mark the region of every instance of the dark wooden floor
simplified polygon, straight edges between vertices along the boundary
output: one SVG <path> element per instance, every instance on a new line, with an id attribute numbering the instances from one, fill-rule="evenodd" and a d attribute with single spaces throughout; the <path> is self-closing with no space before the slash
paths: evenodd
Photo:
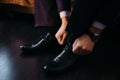
<path id="1" fill-rule="evenodd" d="M 39 39 L 42 32 L 38 29 L 34 28 L 34 20 L 33 15 L 21 14 L 17 14 L 19 13 L 13 15 L 9 15 L 7 18 L 5 14 L 0 14 L 3 16 L 0 16 L 0 80 L 119 80 L 119 66 L 104 68 L 99 68 L 101 67 L 100 65 L 97 69 L 94 62 L 93 64 L 92 61 L 84 61 L 87 63 L 80 65 L 79 65 L 73 69 L 69 70 L 69 71 L 59 75 L 51 75 L 51 76 L 44 73 L 43 66 L 52 58 L 57 55 L 56 52 L 51 52 L 49 51 L 45 53 L 44 52 L 37 54 L 34 55 L 20 56 L 21 52 L 19 46 L 28 43 L 32 43 Z M 109 42 L 104 45 L 107 45 L 102 47 L 108 47 L 108 51 L 105 52 L 108 54 L 111 52 L 114 56 L 114 53 L 120 53 L 120 51 L 117 49 L 120 49 L 118 43 L 120 40 L 120 39 L 116 39 L 116 42 L 114 39 L 110 41 L 104 40 L 104 42 Z M 108 38 L 115 38 L 120 37 L 120 35 L 113 37 L 106 37 Z M 115 63 L 119 65 L 120 64 L 119 60 L 118 63 L 117 62 Z M 111 58 L 111 61 L 113 61 L 114 58 Z M 101 52 L 103 51 L 98 51 Z M 102 48 L 101 46 L 100 48 Z M 117 35 L 117 32 L 116 33 Z"/>

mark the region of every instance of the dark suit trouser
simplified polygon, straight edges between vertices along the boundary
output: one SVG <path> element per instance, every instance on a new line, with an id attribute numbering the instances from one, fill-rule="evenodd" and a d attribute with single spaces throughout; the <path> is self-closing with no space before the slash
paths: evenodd
<path id="1" fill-rule="evenodd" d="M 86 32 L 91 25 L 95 19 L 96 16 L 98 12 L 99 6 L 100 5 L 98 4 L 103 5 L 101 4 L 100 3 L 102 3 L 97 0 L 76 0 L 75 3 L 75 4 L 72 15 L 71 16 L 70 20 L 67 27 L 67 31 L 71 34 L 73 35 L 72 38 L 72 43 L 73 43 L 75 39 Z M 97 44 L 94 51 L 93 50 L 93 55 L 95 52 L 95 57 L 94 57 L 96 60 L 96 64 L 100 65 L 104 65 L 104 54 L 106 55 L 106 51 L 107 53 L 106 48 L 107 50 L 106 46 L 108 46 L 103 44 L 106 43 L 107 45 L 106 40 L 103 40 L 103 42 L 101 41 Z M 107 60 L 107 56 L 106 56 L 106 60 L 108 61 L 110 60 Z M 108 43 L 110 42 L 109 40 Z"/>
<path id="2" fill-rule="evenodd" d="M 98 6 L 97 8 L 98 4 L 99 6 L 98 1 L 94 0 L 76 0 L 75 2 L 75 6 L 74 6 L 72 14 L 67 27 L 67 31 L 70 33 L 75 34 L 73 35 L 77 37 L 82 34 L 89 28 L 92 23 L 94 19 L 96 14 L 97 14 Z"/>
<path id="3" fill-rule="evenodd" d="M 115 21 L 116 16 L 118 16 L 118 14 L 120 11 L 120 6 L 118 0 L 113 0 L 109 1 L 105 0 L 75 0 L 75 6 L 74 6 L 72 14 L 67 27 L 67 31 L 70 33 L 74 34 L 78 36 L 82 34 L 87 30 L 88 30 L 89 27 L 91 27 L 91 25 L 94 21 L 95 20 L 99 21 L 100 22 L 101 22 L 107 26 L 110 26 L 111 25 L 113 21 Z"/>

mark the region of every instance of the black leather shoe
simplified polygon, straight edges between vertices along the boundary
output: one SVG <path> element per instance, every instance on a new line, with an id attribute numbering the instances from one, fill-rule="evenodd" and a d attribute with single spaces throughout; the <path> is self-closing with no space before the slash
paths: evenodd
<path id="1" fill-rule="evenodd" d="M 36 51 L 41 49 L 42 50 L 47 49 L 45 48 L 49 46 L 47 45 L 51 43 L 50 42 L 53 38 L 51 34 L 49 33 L 47 33 L 44 38 L 43 38 L 38 42 L 35 44 L 28 46 L 26 45 L 20 46 L 21 51 Z"/>
<path id="2" fill-rule="evenodd" d="M 72 50 L 71 46 L 70 45 L 66 45 L 60 54 L 56 57 L 50 62 L 46 65 L 44 66 L 44 70 L 49 73 L 56 73 L 54 74 L 59 73 L 60 73 L 65 71 L 69 69 L 71 68 L 69 67 L 73 67 L 72 66 L 76 61 L 78 59 L 78 55 L 73 54 L 71 50 Z"/>

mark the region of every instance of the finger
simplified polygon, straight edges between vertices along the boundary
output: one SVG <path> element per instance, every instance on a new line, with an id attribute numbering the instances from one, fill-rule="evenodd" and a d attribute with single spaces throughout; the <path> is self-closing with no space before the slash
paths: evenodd
<path id="1" fill-rule="evenodd" d="M 58 43 L 61 44 L 62 37 L 63 36 L 60 35 L 56 36 Z"/>
<path id="2" fill-rule="evenodd" d="M 77 43 L 77 41 L 75 41 L 72 46 L 73 48 L 74 49 Z"/>
<path id="3" fill-rule="evenodd" d="M 59 44 L 62 45 L 62 36 L 60 36 L 58 40 Z"/>
<path id="4" fill-rule="evenodd" d="M 56 34 L 55 36 L 58 42 L 59 42 L 59 37 L 60 39 L 59 35 Z"/>
<path id="5" fill-rule="evenodd" d="M 83 50 L 83 54 L 86 55 L 88 55 L 93 51 L 89 48 L 87 48 Z"/>
<path id="6" fill-rule="evenodd" d="M 83 56 L 83 55 L 87 55 L 87 51 L 86 50 L 82 50 L 78 53 Z"/>
<path id="7" fill-rule="evenodd" d="M 81 55 L 85 55 L 87 51 L 86 47 L 84 46 L 82 46 L 81 51 Z"/>
<path id="8" fill-rule="evenodd" d="M 77 54 L 79 54 L 77 53 L 81 51 L 81 47 L 79 46 L 78 45 L 78 44 L 74 45 L 74 47 L 72 49 L 73 53 Z"/>
<path id="9" fill-rule="evenodd" d="M 64 44 L 67 36 L 67 34 L 64 34 L 61 39 L 61 44 Z"/>
<path id="10" fill-rule="evenodd" d="M 86 55 L 87 51 L 81 47 L 79 45 L 74 51 L 74 53 L 82 56 L 82 55 Z"/>

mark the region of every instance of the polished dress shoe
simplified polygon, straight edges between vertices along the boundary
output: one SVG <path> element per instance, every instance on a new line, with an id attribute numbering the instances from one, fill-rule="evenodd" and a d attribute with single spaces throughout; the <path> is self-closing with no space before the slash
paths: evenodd
<path id="1" fill-rule="evenodd" d="M 50 73 L 56 73 L 54 74 L 59 73 L 60 73 L 67 70 L 71 68 L 74 63 L 75 63 L 79 56 L 74 54 L 73 54 L 71 50 L 72 50 L 71 46 L 69 45 L 70 44 L 66 45 L 59 55 L 56 57 L 46 65 L 44 67 L 45 72 Z"/>
<path id="2" fill-rule="evenodd" d="M 53 38 L 51 34 L 49 33 L 48 33 L 44 36 L 46 37 L 43 37 L 40 41 L 35 44 L 29 45 L 31 46 L 26 45 L 20 46 L 21 51 L 34 51 L 43 50 L 47 48 L 50 44 L 50 42 L 51 42 Z"/>

